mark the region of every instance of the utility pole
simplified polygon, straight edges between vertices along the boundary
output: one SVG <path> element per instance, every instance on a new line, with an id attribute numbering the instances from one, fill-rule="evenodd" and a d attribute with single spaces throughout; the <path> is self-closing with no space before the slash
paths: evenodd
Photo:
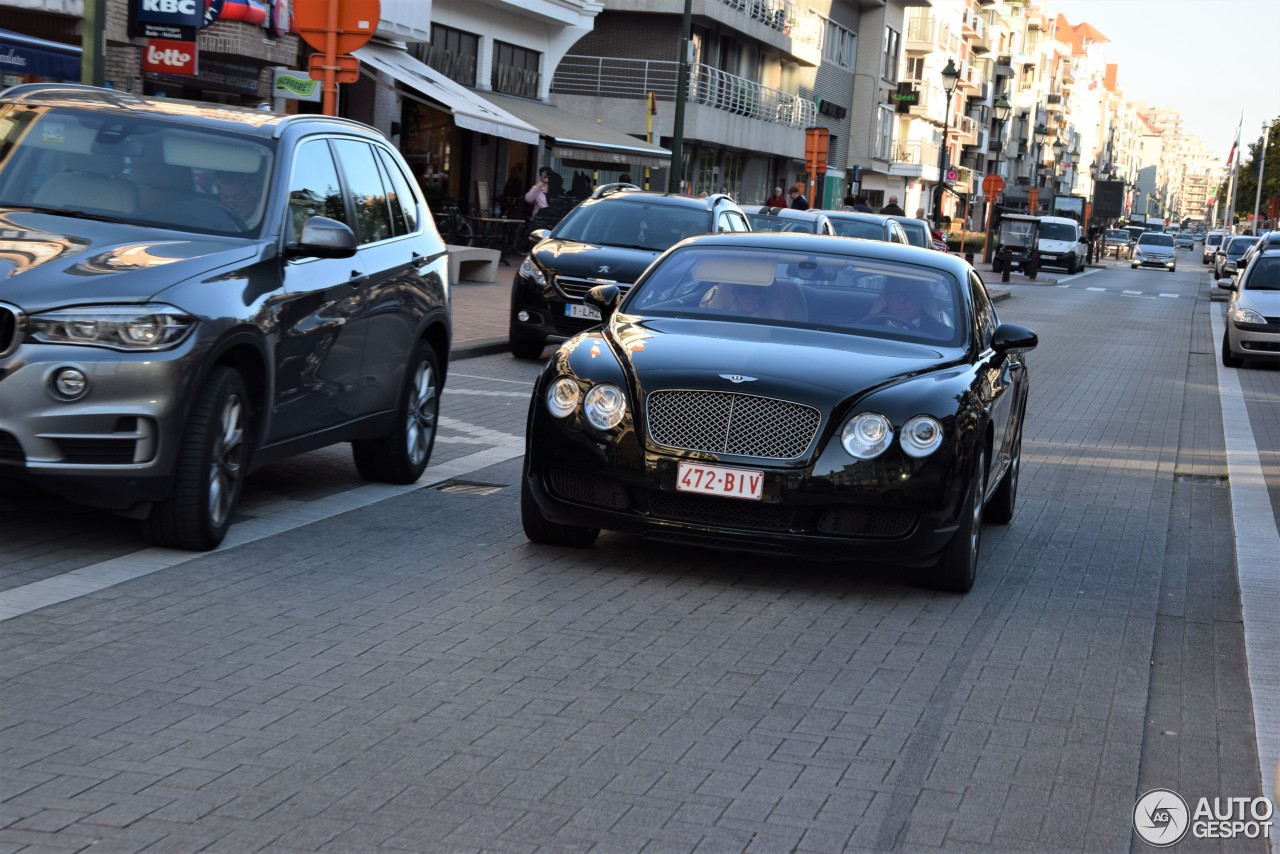
<path id="1" fill-rule="evenodd" d="M 668 193 L 680 193 L 683 174 L 683 143 L 686 101 L 689 85 L 689 72 L 691 37 L 692 0 L 685 0 L 683 11 L 679 63 L 671 149 L 671 162 L 668 184 Z"/>
<path id="2" fill-rule="evenodd" d="M 104 63 L 105 34 L 106 26 L 105 0 L 85 0 L 83 7 L 84 18 L 81 41 L 81 82 L 87 85 L 99 87 L 103 86 L 105 78 Z"/>

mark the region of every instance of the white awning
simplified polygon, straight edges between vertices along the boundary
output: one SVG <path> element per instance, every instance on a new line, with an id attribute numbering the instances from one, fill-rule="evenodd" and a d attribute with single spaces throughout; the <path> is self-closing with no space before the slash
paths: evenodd
<path id="1" fill-rule="evenodd" d="M 569 112 L 550 104 L 486 92 L 483 97 L 497 108 L 514 115 L 536 128 L 545 136 L 552 140 L 551 152 L 565 160 L 586 160 L 600 163 L 663 168 L 669 165 L 671 155 L 669 150 Z"/>
<path id="2" fill-rule="evenodd" d="M 352 52 L 361 62 L 386 74 L 430 99 L 440 103 L 451 111 L 458 126 L 469 130 L 488 134 L 521 143 L 536 145 L 539 141 L 538 130 L 523 120 L 486 101 L 481 97 L 411 56 L 404 50 L 379 44 L 370 43 Z"/>

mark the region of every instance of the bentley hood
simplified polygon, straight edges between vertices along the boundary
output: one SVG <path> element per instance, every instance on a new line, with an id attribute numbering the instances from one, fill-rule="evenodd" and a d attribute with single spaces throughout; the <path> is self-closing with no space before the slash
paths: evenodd
<path id="1" fill-rule="evenodd" d="M 147 302 L 171 286 L 197 275 L 206 275 L 230 265 L 251 259 L 260 252 L 260 245 L 243 239 L 199 236 L 147 227 L 41 214 L 0 210 L 0 299 L 29 311 L 87 302 Z"/>
<path id="2" fill-rule="evenodd" d="M 796 328 L 686 319 L 647 319 L 639 322 L 625 315 L 615 318 L 607 332 L 644 393 L 667 388 L 709 389 L 788 399 L 828 409 L 853 396 L 952 364 L 963 355 L 959 350 L 899 341 Z M 592 347 L 588 337 L 578 350 Z"/>

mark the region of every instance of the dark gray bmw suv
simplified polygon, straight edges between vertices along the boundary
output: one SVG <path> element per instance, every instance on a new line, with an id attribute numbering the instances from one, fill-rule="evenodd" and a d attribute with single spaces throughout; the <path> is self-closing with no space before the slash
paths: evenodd
<path id="1" fill-rule="evenodd" d="M 409 484 L 422 475 L 432 449 L 451 336 L 446 257 L 425 203 L 399 153 L 373 128 L 326 116 L 287 116 L 71 85 L 27 84 L 0 92 L 0 474 L 23 478 L 69 499 L 141 517 L 152 543 L 202 551 L 222 542 L 245 477 L 253 468 L 298 452 L 349 440 L 362 477 Z"/>

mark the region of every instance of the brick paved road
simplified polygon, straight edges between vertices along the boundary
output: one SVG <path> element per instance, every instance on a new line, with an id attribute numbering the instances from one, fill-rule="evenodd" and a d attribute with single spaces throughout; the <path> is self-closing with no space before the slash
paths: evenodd
<path id="1" fill-rule="evenodd" d="M 507 487 L 485 495 L 422 489 L 311 525 L 248 543 L 0 623 L 0 850 L 67 851 L 545 851 L 1136 850 L 1129 817 L 1138 792 L 1159 785 L 1193 797 L 1257 794 L 1259 770 L 1243 662 L 1220 419 L 1216 419 L 1207 293 L 1198 269 L 1164 277 L 1109 270 L 1056 286 L 1019 286 L 1001 314 L 1039 330 L 1018 517 L 1010 527 L 984 530 L 984 564 L 974 591 L 963 599 L 910 587 L 891 566 L 862 570 L 677 549 L 610 534 L 587 552 L 531 546 L 519 532 L 516 458 L 470 473 L 466 479 Z M 461 362 L 446 394 L 448 428 L 438 452 L 457 460 L 520 435 L 531 365 L 496 356 Z M 275 469 L 249 512 L 299 496 L 301 470 Z M 344 488 L 345 456 L 321 474 Z M 1264 850 L 1238 841 L 1220 850 Z"/>

